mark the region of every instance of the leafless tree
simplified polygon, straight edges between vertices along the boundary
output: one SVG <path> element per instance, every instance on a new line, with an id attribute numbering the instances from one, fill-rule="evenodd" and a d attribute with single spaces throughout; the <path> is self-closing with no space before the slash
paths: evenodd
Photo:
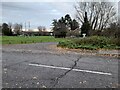
<path id="1" fill-rule="evenodd" d="M 46 27 L 44 25 L 43 27 L 43 31 L 46 31 Z"/>
<path id="2" fill-rule="evenodd" d="M 39 33 L 40 31 L 41 33 L 43 29 L 42 26 L 38 26 Z"/>
<path id="3" fill-rule="evenodd" d="M 84 13 L 87 12 L 88 14 L 88 19 L 91 25 L 91 27 L 93 30 L 100 29 L 98 30 L 103 30 L 105 28 L 109 25 L 110 25 L 111 21 L 113 22 L 116 21 L 116 14 L 115 5 L 114 7 L 113 2 L 78 2 L 75 6 L 76 13 L 76 17 L 82 25 L 83 21 L 84 21 Z"/>
<path id="4" fill-rule="evenodd" d="M 44 26 L 38 26 L 39 33 L 40 32 L 47 30 L 46 29 L 46 27 Z"/>
<path id="5" fill-rule="evenodd" d="M 20 24 L 16 23 L 15 25 L 14 23 L 14 33 L 18 35 L 20 35 L 20 34 L 22 30 L 22 24 Z"/>
<path id="6" fill-rule="evenodd" d="M 38 26 L 39 34 L 42 35 L 44 34 L 42 33 L 46 31 L 46 27 L 44 26 Z"/>

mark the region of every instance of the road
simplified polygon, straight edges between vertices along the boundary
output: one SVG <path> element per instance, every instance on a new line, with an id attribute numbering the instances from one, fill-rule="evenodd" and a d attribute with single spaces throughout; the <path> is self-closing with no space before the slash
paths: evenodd
<path id="1" fill-rule="evenodd" d="M 83 55 L 70 52 L 68 53 L 62 53 L 56 50 L 54 50 L 47 47 L 50 45 L 54 45 L 57 43 L 36 43 L 38 44 L 34 44 L 24 45 L 26 44 L 20 45 L 9 45 L 3 46 L 2 51 L 2 84 L 3 88 L 112 88 L 110 87 L 116 88 L 119 86 L 118 83 L 118 65 L 119 59 L 110 57 L 93 56 L 89 55 Z"/>

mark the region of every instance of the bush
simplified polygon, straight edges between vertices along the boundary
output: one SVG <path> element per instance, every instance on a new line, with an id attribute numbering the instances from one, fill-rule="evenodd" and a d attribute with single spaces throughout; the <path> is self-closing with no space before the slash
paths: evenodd
<path id="1" fill-rule="evenodd" d="M 69 37 L 79 37 L 80 35 L 80 30 L 78 29 L 74 29 L 76 30 L 67 30 L 66 36 Z"/>
<path id="2" fill-rule="evenodd" d="M 110 49 L 119 49 L 120 47 L 120 42 L 119 44 L 118 39 L 110 38 L 108 38 L 100 36 L 91 36 L 93 37 L 89 37 L 77 39 L 72 39 L 68 41 L 60 42 L 59 42 L 58 46 L 70 48 L 80 49 L 78 48 L 84 49 L 88 49 L 93 50 L 101 48 Z"/>
<path id="3" fill-rule="evenodd" d="M 4 23 L 2 25 L 2 33 L 3 35 L 12 36 L 12 30 L 13 29 L 9 28 L 8 24 Z"/>
<path id="4" fill-rule="evenodd" d="M 59 42 L 59 44 L 57 46 L 65 47 L 70 48 L 74 48 L 76 44 L 73 42 L 69 40 L 67 41 L 63 41 Z"/>
<path id="5" fill-rule="evenodd" d="M 75 40 L 75 43 L 80 45 L 83 44 L 88 44 L 89 45 L 90 44 L 94 46 L 94 45 L 98 45 L 98 46 L 102 45 L 106 45 L 109 41 L 109 38 L 101 37 L 95 36 L 93 36 L 91 37 L 78 39 Z"/>

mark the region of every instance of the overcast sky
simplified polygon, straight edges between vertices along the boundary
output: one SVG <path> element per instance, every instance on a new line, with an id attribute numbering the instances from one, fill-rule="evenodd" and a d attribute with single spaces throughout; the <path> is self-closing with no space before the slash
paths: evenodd
<path id="1" fill-rule="evenodd" d="M 58 19 L 62 17 L 63 16 L 65 16 L 65 14 L 70 14 L 72 18 L 75 18 L 75 10 L 73 6 L 75 5 L 75 1 L 77 0 L 69 0 L 69 2 L 68 2 L 65 0 L 63 0 L 67 2 L 54 2 L 50 0 L 49 1 L 49 3 L 47 0 L 43 2 L 39 2 L 35 0 L 34 1 L 36 2 L 30 2 L 34 0 L 30 0 L 29 2 L 25 1 L 27 2 L 16 2 L 14 0 L 11 1 L 14 1 L 14 2 L 8 2 L 9 1 L 11 0 L 3 0 L 1 1 L 3 1 L 0 5 L 2 9 L 0 9 L 0 12 L 2 12 L 2 15 L 0 15 L 0 23 L 2 22 L 6 22 L 6 23 L 10 22 L 14 24 L 15 23 L 22 23 L 23 25 L 23 29 L 25 25 L 25 21 L 28 26 L 28 22 L 30 22 L 31 26 L 31 28 L 36 28 L 41 25 L 42 26 L 46 26 L 44 27 L 50 28 L 51 24 L 53 19 Z M 114 0 L 112 1 L 116 1 L 118 0 Z M 5 1 L 6 1 L 7 1 L 6 3 Z"/>
<path id="2" fill-rule="evenodd" d="M 63 2 L 60 3 L 56 2 L 5 2 L 3 3 L 2 4 L 2 21 L 5 22 L 19 23 L 23 23 L 24 25 L 25 21 L 27 24 L 30 20 L 31 26 L 33 28 L 38 28 L 36 27 L 40 25 L 45 26 L 48 28 L 49 28 L 51 24 L 53 19 L 57 19 L 65 15 L 66 14 L 70 14 L 73 18 L 74 16 L 74 12 L 75 14 L 73 6 L 74 3 L 72 2 L 65 2 L 67 3 Z"/>

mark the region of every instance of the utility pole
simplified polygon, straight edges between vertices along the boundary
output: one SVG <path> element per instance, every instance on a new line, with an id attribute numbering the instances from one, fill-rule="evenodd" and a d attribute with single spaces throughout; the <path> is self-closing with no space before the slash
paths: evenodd
<path id="1" fill-rule="evenodd" d="M 30 20 L 28 23 L 29 31 L 30 29 Z"/>
<path id="2" fill-rule="evenodd" d="M 26 30 L 26 21 L 25 23 L 25 32 Z"/>

